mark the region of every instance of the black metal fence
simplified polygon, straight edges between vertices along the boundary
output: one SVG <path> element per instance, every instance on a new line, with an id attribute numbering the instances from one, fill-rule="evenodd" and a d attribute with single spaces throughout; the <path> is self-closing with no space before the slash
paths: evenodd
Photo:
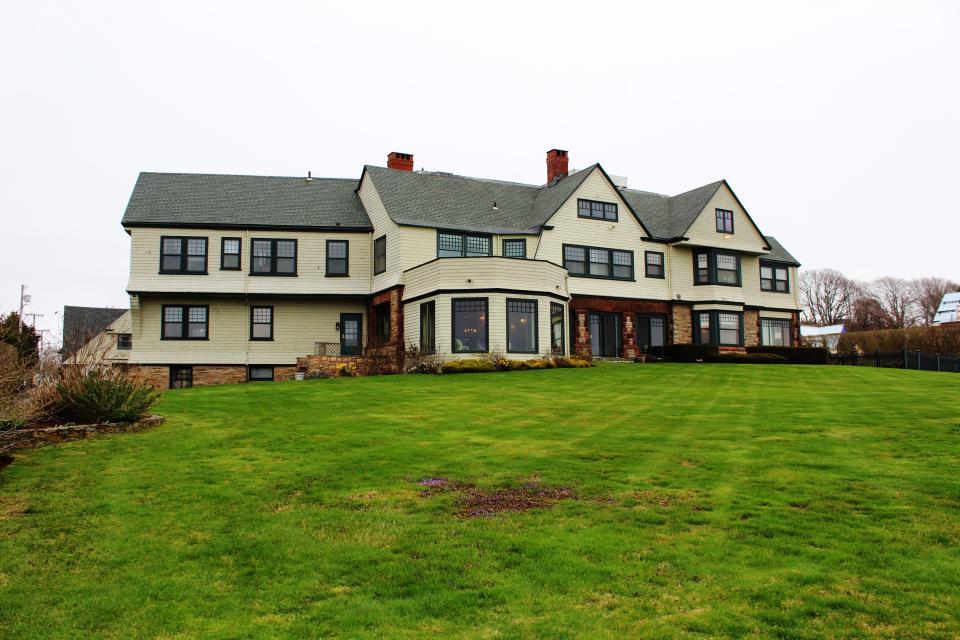
<path id="1" fill-rule="evenodd" d="M 830 364 L 853 366 L 861 366 L 883 368 L 892 368 L 960 373 L 960 357 L 929 354 L 916 351 L 908 351 L 904 350 L 893 352 L 877 352 L 861 354 L 854 353 L 848 354 L 831 354 L 828 360 Z"/>

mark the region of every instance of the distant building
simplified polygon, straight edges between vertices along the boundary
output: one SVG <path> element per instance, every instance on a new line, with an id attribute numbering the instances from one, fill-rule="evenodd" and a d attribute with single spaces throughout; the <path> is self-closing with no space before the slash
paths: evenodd
<path id="1" fill-rule="evenodd" d="M 938 325 L 954 323 L 960 323 L 960 312 L 957 311 L 960 306 L 960 292 L 951 292 L 945 294 L 939 306 L 933 322 L 934 325 Z"/>
<path id="2" fill-rule="evenodd" d="M 130 316 L 128 308 L 110 308 L 65 306 L 63 313 L 63 347 L 61 353 L 64 362 L 68 363 L 75 354 L 82 349 L 87 352 L 86 356 L 91 356 L 90 352 L 94 342 L 98 351 L 107 348 L 107 342 L 111 343 L 113 352 L 117 350 L 117 343 L 121 344 L 119 349 L 125 352 L 129 350 L 130 326 Z M 125 324 L 121 320 L 126 316 Z"/>
<path id="3" fill-rule="evenodd" d="M 804 346 L 817 347 L 825 347 L 834 352 L 837 350 L 840 335 L 845 332 L 845 326 L 841 324 L 818 327 L 809 325 L 801 325 L 800 329 L 801 339 Z"/>

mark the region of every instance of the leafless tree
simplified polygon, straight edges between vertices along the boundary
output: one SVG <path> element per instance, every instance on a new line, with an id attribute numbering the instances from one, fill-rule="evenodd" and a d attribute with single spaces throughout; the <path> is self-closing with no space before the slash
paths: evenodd
<path id="1" fill-rule="evenodd" d="M 803 311 L 804 320 L 819 325 L 828 325 L 842 323 L 849 315 L 855 292 L 855 283 L 834 269 L 803 270 L 800 275 L 800 300 Z"/>
<path id="2" fill-rule="evenodd" d="M 917 309 L 920 323 L 924 325 L 930 325 L 934 319 L 941 300 L 946 293 L 960 290 L 960 284 L 940 277 L 926 277 L 910 281 L 910 287 Z"/>
<path id="3" fill-rule="evenodd" d="M 907 280 L 890 276 L 877 279 L 870 284 L 875 297 L 890 320 L 893 328 L 902 328 L 916 326 L 919 314 L 911 285 Z"/>

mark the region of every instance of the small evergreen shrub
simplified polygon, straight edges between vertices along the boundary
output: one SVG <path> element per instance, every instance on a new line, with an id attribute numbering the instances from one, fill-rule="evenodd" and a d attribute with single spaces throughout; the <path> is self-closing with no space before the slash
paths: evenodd
<path id="1" fill-rule="evenodd" d="M 149 410 L 161 397 L 160 391 L 117 372 L 97 369 L 68 376 L 56 386 L 60 397 L 59 415 L 65 420 L 77 423 L 91 423 L 135 421 L 147 415 Z"/>
<path id="2" fill-rule="evenodd" d="M 574 355 L 572 356 L 558 356 L 554 358 L 554 362 L 557 368 L 589 368 L 594 366 L 593 361 Z"/>

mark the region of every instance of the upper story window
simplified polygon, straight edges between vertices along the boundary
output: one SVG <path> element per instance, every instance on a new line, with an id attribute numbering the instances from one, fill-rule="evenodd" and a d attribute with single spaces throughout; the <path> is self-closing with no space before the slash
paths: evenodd
<path id="1" fill-rule="evenodd" d="M 293 239 L 286 240 L 276 239 L 254 239 L 250 242 L 252 246 L 251 275 L 270 275 L 293 276 L 297 275 L 296 265 L 297 253 L 297 241 Z"/>
<path id="2" fill-rule="evenodd" d="M 387 238 L 385 234 L 374 241 L 374 275 L 386 272 Z"/>
<path id="3" fill-rule="evenodd" d="M 784 293 L 789 293 L 789 271 L 788 266 L 770 263 L 760 262 L 760 278 L 761 290 Z"/>
<path id="4" fill-rule="evenodd" d="M 492 240 L 489 235 L 460 232 L 454 232 L 438 231 L 438 242 L 437 257 L 476 257 L 492 255 Z"/>
<path id="5" fill-rule="evenodd" d="M 221 245 L 221 270 L 238 270 L 242 267 L 240 263 L 241 257 L 241 239 L 237 237 L 223 237 Z"/>
<path id="6" fill-rule="evenodd" d="M 632 280 L 634 276 L 632 251 L 573 245 L 563 245 L 563 252 L 564 266 L 572 276 L 613 279 Z"/>
<path id="7" fill-rule="evenodd" d="M 118 333 L 117 336 L 117 343 L 116 348 L 119 350 L 132 350 L 132 334 L 128 333 Z"/>
<path id="8" fill-rule="evenodd" d="M 504 239 L 502 245 L 504 257 L 513 258 L 526 258 L 526 239 Z"/>
<path id="9" fill-rule="evenodd" d="M 161 251 L 160 274 L 207 274 L 207 237 L 180 237 L 162 236 L 161 241 Z"/>
<path id="10" fill-rule="evenodd" d="M 168 340 L 208 340 L 209 308 L 205 305 L 162 305 L 162 318 L 161 339 Z"/>
<path id="11" fill-rule="evenodd" d="M 326 276 L 349 276 L 348 266 L 349 262 L 349 245 L 347 240 L 326 240 Z"/>
<path id="12" fill-rule="evenodd" d="M 694 250 L 694 285 L 715 284 L 730 286 L 741 286 L 741 267 L 740 258 L 738 254 L 710 249 Z"/>
<path id="13" fill-rule="evenodd" d="M 665 278 L 664 267 L 664 252 L 645 251 L 645 276 L 652 278 Z"/>
<path id="14" fill-rule="evenodd" d="M 720 209 L 716 209 L 716 228 L 717 232 L 729 234 L 734 234 L 734 229 L 733 212 L 730 210 Z"/>
<path id="15" fill-rule="evenodd" d="M 618 209 L 616 203 L 612 203 L 582 199 L 578 199 L 578 217 L 605 220 L 614 222 L 618 220 Z"/>

